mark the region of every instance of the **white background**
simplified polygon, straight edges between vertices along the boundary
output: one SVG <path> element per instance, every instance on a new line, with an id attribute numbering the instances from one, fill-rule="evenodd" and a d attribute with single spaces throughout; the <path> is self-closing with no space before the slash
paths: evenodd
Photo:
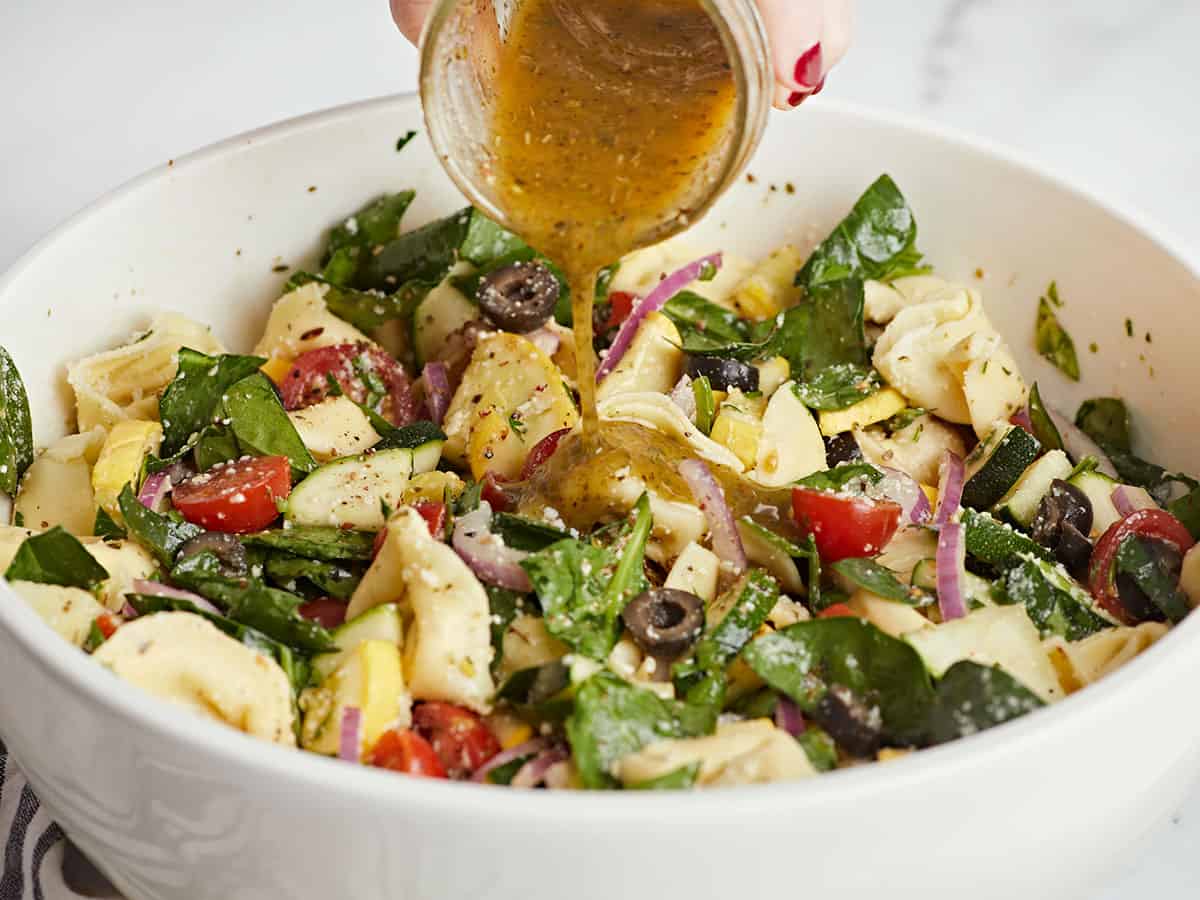
<path id="1" fill-rule="evenodd" d="M 60 220 L 116 185 L 154 165 L 235 133 L 338 103 L 415 88 L 416 56 L 391 25 L 386 0 L 0 0 L 0 271 Z M 1200 245 L 1200 103 L 1200 2 L 1181 0 L 861 0 L 858 44 L 822 95 L 919 114 L 1009 143 L 1110 200 L 1149 214 L 1193 246 Z M 1200 869 L 1193 847 L 1200 842 L 1200 797 L 1181 797 L 1181 812 L 1155 836 L 1141 861 L 1096 900 L 1194 898 Z M 1194 686 L 1180 685 L 1189 698 Z"/>

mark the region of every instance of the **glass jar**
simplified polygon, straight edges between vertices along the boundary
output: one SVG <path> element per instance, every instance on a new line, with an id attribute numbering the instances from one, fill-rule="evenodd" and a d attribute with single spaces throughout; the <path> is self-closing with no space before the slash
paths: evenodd
<path id="1" fill-rule="evenodd" d="M 514 228 L 499 198 L 494 171 L 492 122 L 500 47 L 521 0 L 437 0 L 427 20 L 421 44 L 420 90 L 429 138 L 445 170 L 470 201 L 491 218 L 509 228 Z M 652 244 L 682 230 L 702 215 L 739 176 L 757 148 L 766 125 L 774 87 L 766 31 L 754 0 L 699 0 L 717 28 L 727 53 L 737 94 L 736 107 L 724 134 L 683 202 L 691 217 L 667 216 L 639 241 L 640 245 Z"/>

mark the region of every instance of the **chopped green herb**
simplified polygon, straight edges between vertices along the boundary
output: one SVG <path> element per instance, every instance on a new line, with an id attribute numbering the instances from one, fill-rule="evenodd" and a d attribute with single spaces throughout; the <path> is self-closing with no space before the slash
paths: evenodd
<path id="1" fill-rule="evenodd" d="M 415 130 L 408 130 L 407 132 L 398 138 L 395 148 L 396 152 L 400 152 L 417 136 L 418 132 Z"/>
<path id="2" fill-rule="evenodd" d="M 1049 302 L 1044 296 L 1039 302 L 1035 334 L 1037 351 L 1069 378 L 1076 381 L 1080 380 L 1080 371 L 1073 340 L 1060 324 Z"/>
<path id="3" fill-rule="evenodd" d="M 0 491 L 15 497 L 21 476 L 33 461 L 33 447 L 32 422 L 27 394 L 20 376 L 10 355 L 4 348 L 0 346 Z"/>

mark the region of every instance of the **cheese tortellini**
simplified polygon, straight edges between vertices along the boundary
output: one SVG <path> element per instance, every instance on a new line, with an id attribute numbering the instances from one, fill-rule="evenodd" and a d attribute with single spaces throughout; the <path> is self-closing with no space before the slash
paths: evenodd
<path id="1" fill-rule="evenodd" d="M 950 422 L 971 425 L 981 439 L 991 432 L 996 421 L 1010 416 L 1024 404 L 1026 389 L 1010 351 L 986 315 L 978 292 L 927 276 L 898 280 L 889 288 L 874 286 L 866 312 L 875 321 L 888 322 L 874 349 L 873 364 L 890 384 L 904 394 L 911 402 Z"/>

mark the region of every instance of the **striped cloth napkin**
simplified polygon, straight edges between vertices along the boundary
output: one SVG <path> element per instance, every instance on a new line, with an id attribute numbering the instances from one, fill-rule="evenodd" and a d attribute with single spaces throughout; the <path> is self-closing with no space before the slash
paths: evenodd
<path id="1" fill-rule="evenodd" d="M 22 774 L 8 757 L 5 745 L 0 740 L 0 840 L 4 841 L 0 881 L 0 900 L 73 900 L 85 898 L 103 898 L 107 900 L 119 900 L 120 896 L 68 840 L 59 826 L 49 818 Z"/>

